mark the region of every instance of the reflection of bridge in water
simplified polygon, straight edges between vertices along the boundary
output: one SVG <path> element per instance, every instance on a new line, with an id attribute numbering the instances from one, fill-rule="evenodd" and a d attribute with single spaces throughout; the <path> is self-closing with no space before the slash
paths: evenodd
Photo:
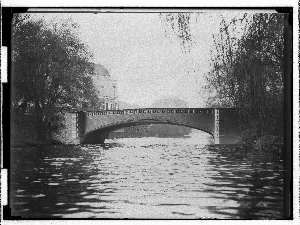
<path id="1" fill-rule="evenodd" d="M 70 119 L 68 128 L 69 134 L 68 140 L 74 143 L 91 143 L 89 144 L 103 143 L 107 133 L 126 127 L 149 124 L 169 124 L 185 126 L 203 131 L 210 134 L 214 137 L 215 144 L 233 144 L 238 142 L 240 134 L 240 130 L 238 124 L 238 116 L 236 109 L 224 108 L 217 109 L 213 108 L 145 108 L 141 109 L 112 110 L 106 111 L 72 112 L 68 113 Z"/>

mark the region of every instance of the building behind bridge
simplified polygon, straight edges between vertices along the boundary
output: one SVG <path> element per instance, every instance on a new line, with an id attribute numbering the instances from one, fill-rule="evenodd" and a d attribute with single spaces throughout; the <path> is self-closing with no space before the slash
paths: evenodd
<path id="1" fill-rule="evenodd" d="M 100 99 L 99 106 L 96 110 L 112 110 L 119 109 L 119 104 L 117 91 L 117 87 L 116 80 L 113 79 L 110 75 L 107 69 L 102 65 L 93 63 L 93 64 L 95 75 L 91 77 L 95 86 L 98 97 Z"/>

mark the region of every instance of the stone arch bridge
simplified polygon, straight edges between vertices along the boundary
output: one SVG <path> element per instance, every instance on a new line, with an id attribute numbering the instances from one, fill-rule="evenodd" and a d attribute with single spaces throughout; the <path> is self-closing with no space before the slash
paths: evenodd
<path id="1" fill-rule="evenodd" d="M 142 108 L 138 109 L 113 110 L 97 111 L 77 111 L 66 113 L 66 128 L 61 133 L 61 140 L 66 143 L 79 144 L 94 144 L 103 143 L 105 139 L 105 134 L 125 127 L 149 124 L 169 124 L 186 126 L 203 131 L 210 134 L 214 137 L 215 144 L 234 144 L 238 142 L 240 138 L 239 119 L 236 109 L 228 108 L 153 108 Z"/>

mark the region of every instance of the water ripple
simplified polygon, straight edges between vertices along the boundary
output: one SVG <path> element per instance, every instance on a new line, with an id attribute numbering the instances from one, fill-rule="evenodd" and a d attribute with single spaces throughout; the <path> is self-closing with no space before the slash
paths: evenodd
<path id="1" fill-rule="evenodd" d="M 151 138 L 121 139 L 108 141 L 105 145 L 95 145 L 48 147 L 43 147 L 13 149 L 12 155 L 11 200 L 12 213 L 27 218 L 191 218 L 246 219 L 273 219 L 280 218 L 282 207 L 282 173 L 281 169 L 258 158 L 255 163 L 251 163 L 246 157 L 242 158 L 234 154 L 230 147 L 210 147 L 211 137 L 203 135 L 193 139 Z"/>

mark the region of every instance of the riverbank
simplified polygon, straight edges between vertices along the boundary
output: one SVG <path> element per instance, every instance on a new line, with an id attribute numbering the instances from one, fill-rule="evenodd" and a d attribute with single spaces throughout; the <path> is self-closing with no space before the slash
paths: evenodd
<path id="1" fill-rule="evenodd" d="M 54 145 L 59 145 L 63 144 L 63 143 L 54 139 L 50 139 L 43 141 L 37 141 L 36 125 L 34 120 L 29 116 L 26 116 L 28 117 L 16 118 L 11 124 L 11 132 L 10 145 L 12 148 L 25 147 L 35 146 Z"/>
<path id="2" fill-rule="evenodd" d="M 52 146 L 59 145 L 64 145 L 64 144 L 60 142 L 55 140 L 51 141 L 45 141 L 45 142 L 34 140 L 26 140 L 28 141 L 18 142 L 13 142 L 12 140 L 11 144 L 11 148 L 29 147 L 40 146 L 49 146 L 54 145 Z"/>

